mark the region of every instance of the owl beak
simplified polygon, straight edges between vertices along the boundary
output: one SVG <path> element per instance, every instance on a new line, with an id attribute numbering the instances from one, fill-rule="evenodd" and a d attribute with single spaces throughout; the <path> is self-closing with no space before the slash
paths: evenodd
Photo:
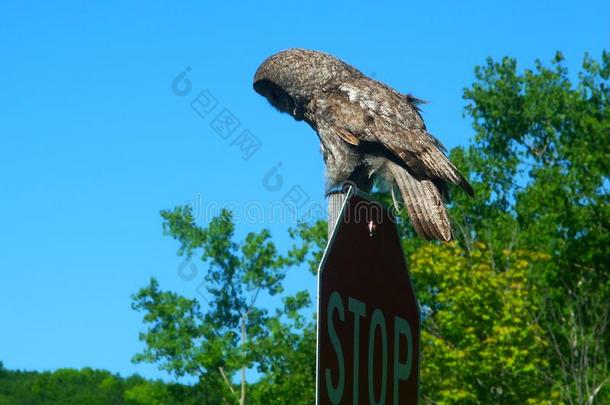
<path id="1" fill-rule="evenodd" d="M 295 120 L 300 121 L 303 119 L 303 113 L 301 109 L 296 106 L 293 108 L 292 114 L 295 119 Z"/>

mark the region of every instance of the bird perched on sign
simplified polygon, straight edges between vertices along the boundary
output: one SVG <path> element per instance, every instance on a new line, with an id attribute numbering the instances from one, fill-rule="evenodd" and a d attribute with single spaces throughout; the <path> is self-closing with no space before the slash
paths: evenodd
<path id="1" fill-rule="evenodd" d="M 399 93 L 381 82 L 369 78 L 353 67 L 326 53 L 302 49 L 290 49 L 271 56 L 262 63 L 255 73 L 253 88 L 281 112 L 289 113 L 295 120 L 307 122 L 318 134 L 326 167 L 327 191 L 340 186 L 347 181 L 354 182 L 360 189 L 369 190 L 376 175 L 388 181 L 392 190 L 394 183 L 398 186 L 415 230 L 423 239 L 448 241 L 452 239 L 451 227 L 442 199 L 447 196 L 447 182 L 462 187 L 468 194 L 473 195 L 471 186 L 444 154 L 445 149 L 439 140 L 427 132 L 418 106 L 422 101 L 412 96 Z"/>

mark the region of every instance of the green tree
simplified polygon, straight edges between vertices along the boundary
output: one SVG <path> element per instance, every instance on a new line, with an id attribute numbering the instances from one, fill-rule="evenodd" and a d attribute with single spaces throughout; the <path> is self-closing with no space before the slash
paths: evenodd
<path id="1" fill-rule="evenodd" d="M 545 382 L 542 371 L 548 366 L 545 356 L 546 344 L 542 329 L 530 314 L 538 312 L 536 301 L 537 289 L 528 282 L 527 274 L 533 263 L 549 260 L 547 255 L 505 250 L 502 254 L 509 265 L 505 268 L 491 268 L 491 252 L 482 243 L 476 243 L 468 253 L 456 244 L 438 245 L 430 244 L 419 249 L 410 257 L 410 271 L 417 283 L 420 303 L 423 309 L 425 328 L 422 332 L 423 345 L 421 367 L 422 392 L 425 402 L 442 404 L 457 403 L 503 404 L 552 403 L 557 401 L 559 393 L 544 388 Z"/>
<path id="2" fill-rule="evenodd" d="M 246 403 L 246 369 L 254 367 L 284 376 L 290 366 L 280 365 L 283 355 L 291 355 L 296 346 L 294 342 L 283 340 L 284 346 L 277 344 L 287 337 L 300 336 L 312 326 L 298 312 L 311 304 L 307 291 L 302 291 L 293 296 L 284 297 L 284 306 L 273 313 L 257 304 L 261 294 L 276 295 L 283 291 L 282 282 L 288 269 L 306 259 L 307 253 L 305 248 L 295 249 L 288 254 L 279 254 L 267 230 L 249 233 L 240 244 L 233 241 L 234 227 L 230 212 L 224 211 L 205 227 L 198 226 L 188 208 L 178 207 L 172 211 L 162 211 L 165 233 L 181 242 L 179 254 L 192 258 L 196 253 L 207 266 L 205 285 L 211 297 L 203 311 L 199 300 L 186 298 L 172 292 L 161 291 L 156 280 L 152 279 L 149 285 L 134 295 L 133 309 L 145 312 L 144 321 L 150 327 L 139 336 L 146 344 L 145 350 L 134 357 L 134 361 L 158 363 L 159 367 L 178 376 L 189 375 L 197 377 L 201 390 L 205 394 L 204 403 Z M 239 373 L 240 384 L 236 387 L 232 379 Z"/>
<path id="3" fill-rule="evenodd" d="M 167 384 L 160 381 L 150 381 L 136 375 L 125 378 L 107 371 L 84 368 L 80 370 L 70 369 L 59 369 L 53 372 L 40 372 L 7 370 L 0 367 L 0 405 L 61 405 L 70 404 L 81 405 L 100 404 L 129 405 L 152 404 L 180 404 L 187 405 L 196 404 L 199 396 L 194 387 L 177 384 Z"/>
<path id="4" fill-rule="evenodd" d="M 547 378 L 561 393 L 565 403 L 594 403 L 597 397 L 608 395 L 610 331 L 608 320 L 610 316 L 610 273 L 608 269 L 610 236 L 609 176 L 610 170 L 610 53 L 604 52 L 599 62 L 586 55 L 576 83 L 572 83 L 561 54 L 557 54 L 548 68 L 538 61 L 533 70 L 527 69 L 520 72 L 514 59 L 506 58 L 499 62 L 488 60 L 486 65 L 475 68 L 476 82 L 463 94 L 469 102 L 466 110 L 474 119 L 475 139 L 467 149 L 454 149 L 452 156 L 476 182 L 477 199 L 470 202 L 458 193 L 452 215 L 467 250 L 477 241 L 483 241 L 493 253 L 493 265 L 502 265 L 504 250 L 524 250 L 546 254 L 550 259 L 533 267 L 527 277 L 538 286 L 537 319 L 545 331 L 549 344 Z"/>
<path id="5" fill-rule="evenodd" d="M 163 405 L 172 403 L 173 398 L 166 384 L 159 381 L 150 383 L 146 382 L 136 385 L 124 392 L 124 398 L 128 403 L 136 405 Z"/>

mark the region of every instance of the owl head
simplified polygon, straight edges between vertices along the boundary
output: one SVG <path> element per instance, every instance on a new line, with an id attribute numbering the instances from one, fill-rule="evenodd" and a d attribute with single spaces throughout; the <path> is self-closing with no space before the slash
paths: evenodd
<path id="1" fill-rule="evenodd" d="M 351 66 L 328 54 L 316 51 L 295 48 L 280 52 L 268 58 L 260 65 L 255 74 L 253 85 L 255 91 L 265 97 L 278 110 L 289 114 L 297 120 L 303 119 L 304 110 L 313 96 L 318 92 L 322 92 L 333 86 L 339 86 L 345 79 L 362 74 Z"/>

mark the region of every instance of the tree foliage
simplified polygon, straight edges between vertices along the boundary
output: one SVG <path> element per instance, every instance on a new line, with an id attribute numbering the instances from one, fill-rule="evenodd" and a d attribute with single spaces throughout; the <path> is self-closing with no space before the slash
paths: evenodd
<path id="1" fill-rule="evenodd" d="M 610 331 L 608 327 L 610 292 L 609 250 L 610 236 L 609 180 L 610 166 L 610 54 L 605 52 L 599 62 L 586 55 L 576 83 L 572 82 L 559 52 L 548 67 L 537 61 L 534 69 L 519 72 L 515 59 L 505 58 L 500 62 L 489 61 L 475 70 L 476 82 L 463 94 L 468 102 L 466 110 L 474 119 L 475 139 L 468 149 L 455 149 L 451 156 L 475 178 L 478 198 L 470 204 L 459 194 L 452 212 L 464 245 L 468 250 L 477 241 L 485 242 L 494 253 L 492 264 L 501 263 L 503 250 L 525 250 L 548 255 L 550 259 L 531 267 L 527 278 L 539 288 L 535 298 L 539 310 L 534 317 L 543 329 L 548 343 L 546 378 L 566 403 L 593 403 L 599 396 L 608 396 Z"/>
<path id="2" fill-rule="evenodd" d="M 178 207 L 172 211 L 162 211 L 165 232 L 182 243 L 178 253 L 190 257 L 197 254 L 208 267 L 205 276 L 205 286 L 210 298 L 206 300 L 204 310 L 198 299 L 189 299 L 172 292 L 162 291 L 155 279 L 133 296 L 133 308 L 144 312 L 144 321 L 150 328 L 139 336 L 146 344 L 145 350 L 134 357 L 134 361 L 157 363 L 160 368 L 179 376 L 188 375 L 197 377 L 208 396 L 203 403 L 246 403 L 246 369 L 255 368 L 268 374 L 257 386 L 260 397 L 267 397 L 281 387 L 269 385 L 280 380 L 287 392 L 306 387 L 311 379 L 311 372 L 291 377 L 291 370 L 309 367 L 315 359 L 304 362 L 303 345 L 310 343 L 313 321 L 304 319 L 299 310 L 311 305 L 309 294 L 305 290 L 283 298 L 284 306 L 273 312 L 259 305 L 258 298 L 263 294 L 273 296 L 283 292 L 282 282 L 288 268 L 300 263 L 308 257 L 307 244 L 282 255 L 278 252 L 268 230 L 248 233 L 241 243 L 234 242 L 234 226 L 230 212 L 224 211 L 204 227 L 196 224 L 188 208 Z M 234 378 L 239 371 L 240 383 L 237 387 L 234 383 Z M 313 395 L 301 392 L 301 396 L 310 401 Z"/>
<path id="3" fill-rule="evenodd" d="M 411 256 L 410 269 L 418 287 L 418 297 L 423 308 L 425 328 L 422 332 L 423 347 L 421 367 L 423 397 L 427 402 L 444 403 L 542 403 L 558 394 L 539 389 L 544 383 L 543 370 L 549 366 L 544 356 L 546 345 L 542 328 L 531 315 L 537 313 L 539 309 L 534 298 L 537 293 L 536 286 L 529 283 L 527 273 L 535 262 L 549 260 L 547 255 L 505 250 L 502 254 L 507 264 L 505 268 L 491 267 L 491 253 L 483 243 L 476 243 L 468 253 L 456 244 L 446 245 L 428 245 L 419 249 Z"/>
<path id="4" fill-rule="evenodd" d="M 84 368 L 80 370 L 72 369 L 59 369 L 53 372 L 16 371 L 3 369 L 0 361 L 0 405 L 63 405 L 67 404 L 84 405 L 103 405 L 110 404 L 123 405 L 176 404 L 191 405 L 197 403 L 198 394 L 196 388 L 177 384 L 170 384 L 159 381 L 150 381 L 136 375 L 127 378 L 123 378 L 107 371 Z"/>

